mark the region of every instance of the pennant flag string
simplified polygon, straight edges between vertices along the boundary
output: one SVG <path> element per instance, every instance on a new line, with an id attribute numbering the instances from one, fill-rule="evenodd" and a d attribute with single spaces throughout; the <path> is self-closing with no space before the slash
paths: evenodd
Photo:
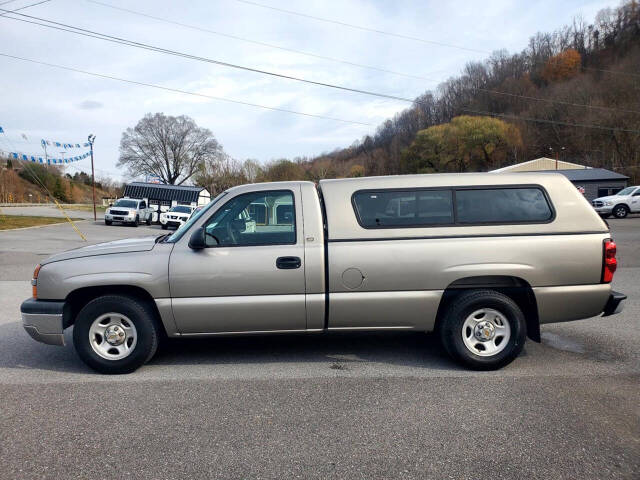
<path id="1" fill-rule="evenodd" d="M 33 155 L 18 151 L 15 146 L 6 135 L 6 132 L 2 126 L 0 126 L 0 134 L 4 134 L 6 143 L 15 151 L 7 151 L 5 152 L 9 158 L 43 164 L 58 165 L 67 164 L 85 159 L 90 155 L 90 152 L 85 152 L 81 154 L 76 154 L 67 158 L 59 158 L 51 156 L 47 154 L 43 157 L 39 154 Z M 89 142 L 79 143 L 69 143 L 56 141 L 48 139 L 40 139 L 40 145 L 46 151 L 47 146 L 62 148 L 66 150 L 72 149 L 76 150 L 90 147 Z M 29 140 L 26 134 L 21 133 L 21 138 L 28 142 Z"/>

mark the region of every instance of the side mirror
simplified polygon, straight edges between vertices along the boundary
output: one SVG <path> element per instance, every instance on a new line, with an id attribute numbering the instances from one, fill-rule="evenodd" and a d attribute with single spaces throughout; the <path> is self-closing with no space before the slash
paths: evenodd
<path id="1" fill-rule="evenodd" d="M 196 250 L 203 249 L 207 247 L 206 242 L 206 235 L 204 227 L 200 227 L 194 231 L 190 238 L 189 243 L 189 248 Z"/>
<path id="2" fill-rule="evenodd" d="M 112 207 L 113 205 L 113 204 L 111 201 L 109 204 L 109 207 Z"/>

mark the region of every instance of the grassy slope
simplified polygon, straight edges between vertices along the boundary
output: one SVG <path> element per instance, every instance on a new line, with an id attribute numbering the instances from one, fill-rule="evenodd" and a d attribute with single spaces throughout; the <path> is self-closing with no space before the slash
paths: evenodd
<path id="1" fill-rule="evenodd" d="M 55 224 L 66 222 L 66 218 L 60 217 L 25 216 L 7 215 L 0 214 L 0 230 L 5 230 L 28 227 Z M 79 218 L 73 218 L 74 221 L 83 220 Z"/>

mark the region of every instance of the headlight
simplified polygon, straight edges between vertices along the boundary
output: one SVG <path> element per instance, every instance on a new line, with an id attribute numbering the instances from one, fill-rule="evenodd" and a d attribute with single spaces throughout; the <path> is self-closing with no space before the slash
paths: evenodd
<path id="1" fill-rule="evenodd" d="M 606 206 L 611 206 L 613 203 L 610 201 L 606 201 L 602 203 Z"/>

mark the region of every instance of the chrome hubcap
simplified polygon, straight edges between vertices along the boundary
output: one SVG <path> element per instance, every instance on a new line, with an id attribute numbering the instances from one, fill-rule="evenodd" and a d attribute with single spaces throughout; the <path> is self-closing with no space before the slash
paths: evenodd
<path id="1" fill-rule="evenodd" d="M 494 309 L 484 308 L 475 311 L 465 319 L 462 329 L 462 337 L 464 345 L 474 354 L 480 356 L 493 356 L 505 349 L 510 338 L 510 326 L 506 317 L 500 312 Z"/>
<path id="2" fill-rule="evenodd" d="M 474 328 L 474 333 L 476 338 L 481 341 L 488 341 L 492 339 L 495 335 L 495 328 L 491 322 L 487 321 L 478 322 Z"/>
<path id="3" fill-rule="evenodd" d="M 132 321 L 127 317 L 119 313 L 108 313 L 100 316 L 94 320 L 89 330 L 89 342 L 94 352 L 101 357 L 110 360 L 119 360 L 127 357 L 135 348 L 137 341 L 137 331 Z"/>
<path id="4" fill-rule="evenodd" d="M 120 345 L 125 342 L 126 335 L 124 329 L 118 325 L 111 325 L 105 330 L 105 334 L 104 336 L 106 341 L 110 344 L 115 346 Z"/>

